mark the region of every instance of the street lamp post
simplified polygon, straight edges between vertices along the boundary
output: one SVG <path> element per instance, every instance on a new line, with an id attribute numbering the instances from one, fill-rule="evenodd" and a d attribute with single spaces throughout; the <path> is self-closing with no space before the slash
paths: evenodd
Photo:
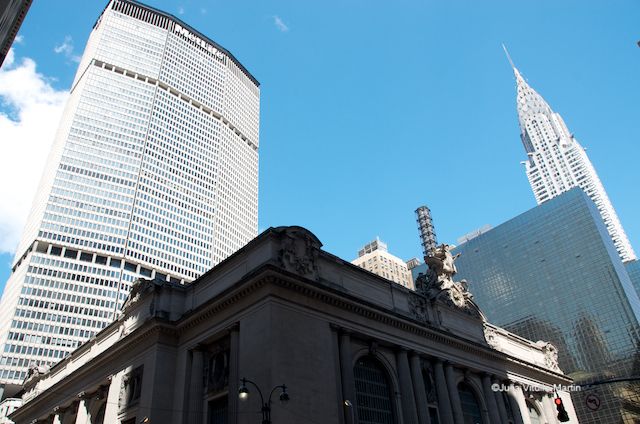
<path id="1" fill-rule="evenodd" d="M 266 402 L 265 401 L 261 391 L 257 384 L 252 381 L 242 377 L 241 382 L 241 386 L 238 392 L 239 398 L 242 402 L 249 398 L 249 391 L 246 384 L 249 383 L 255 387 L 260 396 L 262 408 L 261 407 L 262 417 L 262 424 L 272 424 L 271 419 L 271 398 L 276 389 L 282 389 L 279 398 L 282 403 L 285 403 L 290 400 L 286 385 L 284 384 L 273 387 Z"/>

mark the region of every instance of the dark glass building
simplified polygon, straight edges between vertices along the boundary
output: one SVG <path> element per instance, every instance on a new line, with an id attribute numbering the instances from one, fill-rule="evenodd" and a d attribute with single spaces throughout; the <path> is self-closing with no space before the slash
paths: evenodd
<path id="1" fill-rule="evenodd" d="M 640 263 L 639 259 L 634 261 L 625 263 L 625 266 L 632 283 L 636 291 L 640 295 Z"/>
<path id="2" fill-rule="evenodd" d="M 583 191 L 576 188 L 548 201 L 457 247 L 454 253 L 462 253 L 456 262 L 459 279 L 466 279 L 477 303 L 490 321 L 528 339 L 551 341 L 559 350 L 559 366 L 580 385 L 614 379 L 640 376 L 640 299 L 617 252 L 595 205 Z M 581 423 L 640 423 L 640 381 L 603 383 L 585 388 L 571 395 Z M 638 272 L 637 265 L 630 266 Z"/>

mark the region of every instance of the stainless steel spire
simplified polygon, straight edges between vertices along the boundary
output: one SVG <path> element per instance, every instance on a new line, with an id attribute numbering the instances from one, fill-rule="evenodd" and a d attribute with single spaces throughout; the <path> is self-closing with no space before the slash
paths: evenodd
<path id="1" fill-rule="evenodd" d="M 636 259 L 635 254 L 613 207 L 599 178 L 584 149 L 568 129 L 561 116 L 552 110 L 545 100 L 528 84 L 514 64 L 507 50 L 503 45 L 505 52 L 514 72 L 517 90 L 517 109 L 522 142 L 529 159 L 524 162 L 528 179 L 538 205 L 576 186 L 582 188 L 597 206 L 618 253 L 624 262 Z"/>

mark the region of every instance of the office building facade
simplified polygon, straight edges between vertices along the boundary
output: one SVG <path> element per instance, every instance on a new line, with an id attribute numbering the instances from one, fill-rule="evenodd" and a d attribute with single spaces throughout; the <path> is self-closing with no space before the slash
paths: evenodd
<path id="1" fill-rule="evenodd" d="M 31 5 L 32 0 L 0 0 L 0 68 L 4 61 L 24 19 Z"/>
<path id="2" fill-rule="evenodd" d="M 113 320 L 136 277 L 153 278 L 187 284 L 257 236 L 259 84 L 230 52 L 174 17 L 134 1 L 112 0 L 99 18 L 88 40 L 19 248 L 0 306 L 0 382 L 21 382 L 31 362 L 48 365 L 56 362 Z"/>
<path id="3" fill-rule="evenodd" d="M 640 363 L 640 300 L 618 255 L 596 206 L 582 190 L 574 188 L 456 247 L 453 253 L 461 253 L 456 262 L 459 278 L 467 280 L 475 301 L 490 321 L 530 340 L 548 340 L 558 348 L 560 368 L 579 384 L 602 382 L 616 378 L 627 378 L 638 375 Z M 640 382 L 603 383 L 572 394 L 581 423 L 636 423 L 640 418 Z"/>
<path id="4" fill-rule="evenodd" d="M 354 259 L 352 263 L 373 273 L 402 285 L 413 290 L 414 284 L 407 263 L 401 259 L 389 253 L 387 245 L 378 238 L 365 245 L 358 253 L 358 258 Z"/>
<path id="5" fill-rule="evenodd" d="M 522 142 L 528 158 L 524 163 L 528 180 L 538 204 L 545 202 L 575 187 L 580 187 L 593 201 L 596 205 L 621 259 L 626 262 L 634 260 L 636 256 L 609 198 L 599 178 L 584 149 L 569 130 L 560 115 L 552 110 L 546 102 L 525 80 L 514 65 L 517 88 L 517 110 Z"/>

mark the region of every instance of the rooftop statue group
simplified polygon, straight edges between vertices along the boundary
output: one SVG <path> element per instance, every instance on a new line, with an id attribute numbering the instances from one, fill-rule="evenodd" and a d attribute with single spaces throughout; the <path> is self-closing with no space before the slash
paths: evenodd
<path id="1" fill-rule="evenodd" d="M 457 272 L 455 261 L 461 254 L 452 255 L 451 250 L 451 246 L 447 244 L 441 244 L 431 251 L 431 255 L 425 257 L 425 262 L 428 267 L 426 274 L 420 274 L 416 280 L 416 291 L 421 294 L 432 300 L 441 299 L 465 309 L 470 308 L 477 311 L 477 307 L 472 301 L 472 295 L 468 290 L 468 286 L 466 280 L 462 280 L 458 282 L 454 281 L 453 277 Z"/>

